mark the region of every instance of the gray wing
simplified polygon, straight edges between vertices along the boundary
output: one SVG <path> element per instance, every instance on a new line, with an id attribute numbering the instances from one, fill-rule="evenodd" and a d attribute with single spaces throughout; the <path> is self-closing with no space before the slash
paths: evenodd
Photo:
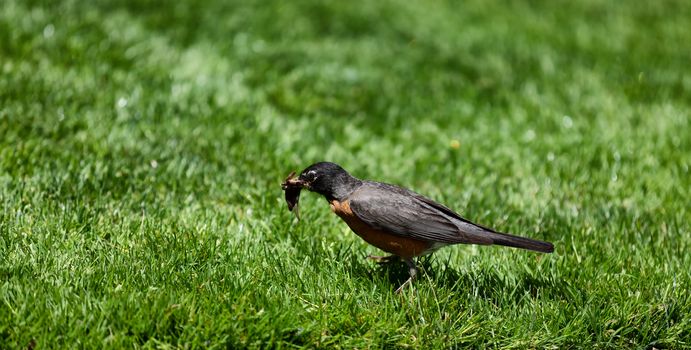
<path id="1" fill-rule="evenodd" d="M 451 210 L 435 202 L 409 190 L 392 185 L 375 182 L 366 182 L 349 197 L 350 208 L 358 218 L 373 227 L 397 235 L 425 240 L 452 244 L 453 243 L 493 244 L 493 240 L 490 236 L 493 231 L 467 221 Z"/>

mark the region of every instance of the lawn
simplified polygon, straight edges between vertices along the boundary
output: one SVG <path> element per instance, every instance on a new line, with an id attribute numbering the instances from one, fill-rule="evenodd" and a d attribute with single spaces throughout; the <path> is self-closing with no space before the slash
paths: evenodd
<path id="1" fill-rule="evenodd" d="M 691 212 L 689 206 L 691 147 L 691 1 L 308 1 L 4 0 L 0 2 L 0 348 L 408 348 L 691 348 Z M 300 222 L 287 210 L 280 184 L 286 174 L 320 160 L 336 161 L 356 176 L 403 185 L 443 203 L 472 220 L 505 231 L 554 242 L 556 251 L 546 255 L 502 247 L 453 246 L 420 261 L 424 271 L 414 287 L 397 296 L 393 291 L 407 276 L 403 265 L 380 267 L 364 258 L 380 252 L 354 235 L 317 194 L 302 193 Z"/>

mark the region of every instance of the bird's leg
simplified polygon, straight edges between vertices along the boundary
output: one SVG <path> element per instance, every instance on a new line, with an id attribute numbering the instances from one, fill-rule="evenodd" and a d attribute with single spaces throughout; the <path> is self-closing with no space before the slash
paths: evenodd
<path id="1" fill-rule="evenodd" d="M 394 255 L 384 256 L 379 256 L 371 255 L 371 254 L 367 256 L 367 259 L 370 259 L 374 261 L 379 264 L 385 264 L 393 262 L 398 260 L 398 256 Z"/>
<path id="2" fill-rule="evenodd" d="M 405 258 L 404 260 L 406 264 L 407 264 L 409 268 L 409 272 L 410 276 L 409 279 L 404 282 L 395 292 L 395 293 L 400 294 L 405 287 L 412 284 L 412 282 L 416 279 L 417 273 L 418 272 L 415 263 L 412 258 Z"/>

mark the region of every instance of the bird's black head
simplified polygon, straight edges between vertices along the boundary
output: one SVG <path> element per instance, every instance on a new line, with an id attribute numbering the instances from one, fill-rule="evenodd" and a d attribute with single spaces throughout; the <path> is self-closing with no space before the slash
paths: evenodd
<path id="1" fill-rule="evenodd" d="M 353 177 L 345 170 L 337 164 L 329 162 L 319 162 L 311 165 L 301 172 L 298 178 L 305 188 L 323 195 L 329 200 L 335 199 L 340 200 L 347 197 L 356 188 L 361 184 L 361 181 Z"/>

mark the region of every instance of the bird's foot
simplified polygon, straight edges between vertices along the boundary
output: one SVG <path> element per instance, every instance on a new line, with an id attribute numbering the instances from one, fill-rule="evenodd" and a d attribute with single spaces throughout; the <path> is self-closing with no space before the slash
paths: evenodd
<path id="1" fill-rule="evenodd" d="M 395 291 L 396 294 L 400 294 L 407 286 L 412 285 L 413 282 L 416 278 L 418 273 L 417 268 L 413 260 L 409 258 L 408 259 L 404 259 L 409 268 L 409 273 L 410 277 Z"/>
<path id="2" fill-rule="evenodd" d="M 411 277 L 408 279 L 397 289 L 395 291 L 396 294 L 400 294 L 402 291 L 402 290 L 406 288 L 407 286 L 412 285 L 412 283 L 414 279 L 415 278 Z"/>
<path id="3" fill-rule="evenodd" d="M 369 255 L 365 258 L 375 261 L 378 264 L 386 264 L 399 261 L 399 257 L 394 255 L 385 256 L 381 256 Z"/>

